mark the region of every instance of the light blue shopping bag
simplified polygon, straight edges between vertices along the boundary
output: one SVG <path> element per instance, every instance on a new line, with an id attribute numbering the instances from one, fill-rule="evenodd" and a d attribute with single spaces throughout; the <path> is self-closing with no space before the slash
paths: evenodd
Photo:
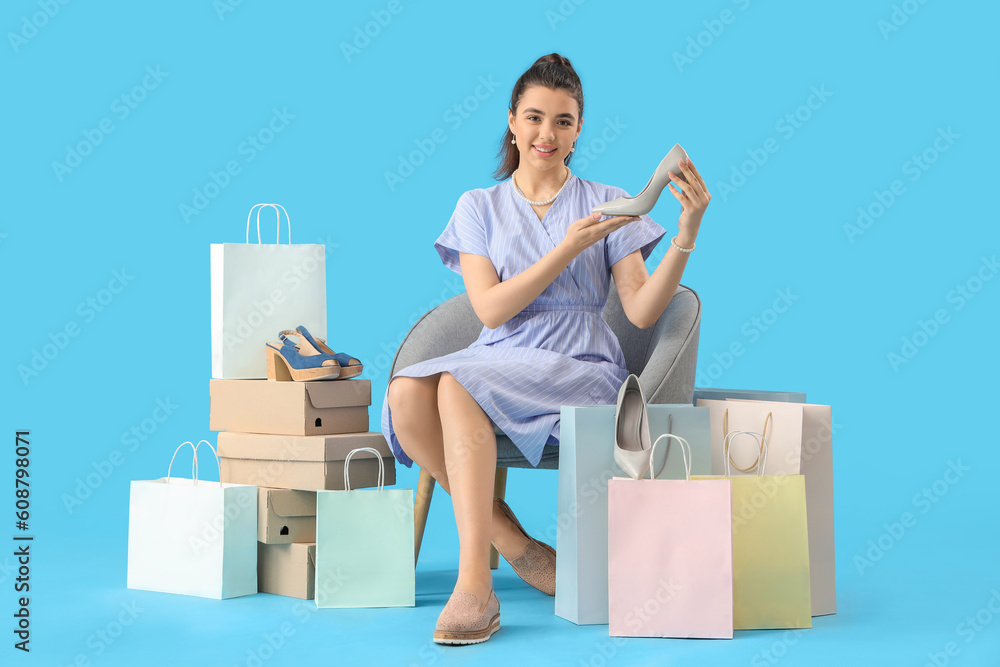
<path id="1" fill-rule="evenodd" d="M 615 476 L 628 476 L 614 463 L 615 421 L 616 405 L 601 406 L 565 406 L 561 408 L 559 463 L 555 614 L 577 624 L 607 624 L 609 620 L 608 556 L 608 481 Z M 687 404 L 646 404 L 651 440 L 665 433 L 680 435 L 690 443 L 692 474 L 711 473 L 710 416 L 708 409 Z M 666 467 L 659 477 L 676 479 L 684 477 L 684 466 L 679 456 L 666 459 Z M 664 447 L 663 454 L 657 453 L 655 465 L 658 472 L 667 453 Z"/>
<path id="2" fill-rule="evenodd" d="M 692 401 L 696 406 L 699 399 L 718 400 L 736 399 L 745 400 L 756 400 L 798 403 L 806 403 L 806 394 L 802 392 L 785 392 L 716 388 L 703 388 L 695 387 Z"/>
<path id="3" fill-rule="evenodd" d="M 319 608 L 393 607 L 415 605 L 415 585 L 413 499 L 413 489 L 384 489 L 384 467 L 381 454 L 374 448 L 353 449 L 344 460 L 344 491 L 317 491 L 316 557 L 315 602 Z M 379 461 L 378 488 L 351 490 L 349 472 L 350 459 L 359 452 L 368 452 Z"/>

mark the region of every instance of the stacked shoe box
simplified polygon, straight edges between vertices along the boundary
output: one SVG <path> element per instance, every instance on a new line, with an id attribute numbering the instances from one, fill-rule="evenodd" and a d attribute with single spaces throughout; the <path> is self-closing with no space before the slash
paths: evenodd
<path id="1" fill-rule="evenodd" d="M 210 430 L 219 431 L 218 442 L 222 482 L 258 485 L 258 591 L 306 599 L 314 598 L 316 491 L 344 489 L 344 459 L 353 448 L 372 447 L 381 454 L 385 468 L 385 485 L 395 484 L 395 460 L 381 432 L 368 432 L 371 380 L 356 379 L 303 382 L 264 380 L 232 380 L 211 379 Z M 360 452 L 351 459 L 351 488 L 376 487 L 380 463 L 370 452 Z"/>

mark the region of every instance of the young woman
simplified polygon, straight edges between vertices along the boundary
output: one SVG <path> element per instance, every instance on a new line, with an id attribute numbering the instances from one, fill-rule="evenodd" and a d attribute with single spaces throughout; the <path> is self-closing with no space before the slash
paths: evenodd
<path id="1" fill-rule="evenodd" d="M 460 544 L 458 582 L 438 621 L 433 641 L 450 645 L 484 642 L 499 628 L 499 604 L 492 587 L 489 552 L 491 542 L 526 582 L 551 595 L 555 587 L 555 551 L 524 533 L 511 510 L 492 494 L 497 452 L 493 423 L 509 436 L 531 464 L 537 465 L 546 443 L 558 444 L 560 405 L 613 404 L 628 373 L 618 340 L 602 318 L 612 274 L 627 318 L 639 328 L 652 327 L 667 306 L 678 285 L 696 237 L 710 194 L 691 162 L 682 163 L 683 183 L 667 186 L 682 206 L 678 233 L 652 276 L 643 263 L 666 231 L 646 216 L 606 218 L 589 212 L 596 205 L 627 194 L 621 189 L 574 177 L 567 166 L 582 128 L 584 102 L 580 80 L 568 59 L 552 53 L 539 59 L 519 78 L 512 91 L 496 186 L 466 191 L 435 246 L 445 265 L 462 275 L 472 306 L 484 326 L 478 340 L 466 349 L 404 368 L 391 377 L 383 407 L 382 429 L 397 459 L 408 467 L 416 460 L 452 497 Z"/>

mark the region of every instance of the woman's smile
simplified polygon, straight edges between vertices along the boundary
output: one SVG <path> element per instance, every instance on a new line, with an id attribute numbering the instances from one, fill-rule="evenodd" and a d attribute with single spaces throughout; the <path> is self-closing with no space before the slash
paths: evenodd
<path id="1" fill-rule="evenodd" d="M 534 144 L 533 147 L 535 154 L 543 158 L 550 158 L 556 155 L 556 147 L 548 144 Z"/>

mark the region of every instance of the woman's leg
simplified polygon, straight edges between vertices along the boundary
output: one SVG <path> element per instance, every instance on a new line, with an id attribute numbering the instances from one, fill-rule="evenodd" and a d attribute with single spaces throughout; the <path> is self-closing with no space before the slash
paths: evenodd
<path id="1" fill-rule="evenodd" d="M 441 373 L 425 377 L 400 377 L 391 379 L 387 394 L 393 429 L 404 452 L 424 470 L 431 474 L 446 492 L 450 494 L 450 486 L 445 466 L 441 420 L 438 410 L 438 385 Z"/>
<path id="2" fill-rule="evenodd" d="M 454 589 L 471 592 L 482 600 L 486 600 L 492 587 L 492 577 L 489 565 L 489 554 L 493 521 L 493 483 L 497 460 L 496 439 L 491 420 L 468 391 L 449 373 L 443 373 L 438 384 L 438 406 L 442 427 L 444 456 L 459 537 L 460 547 L 458 580 Z"/>
<path id="3" fill-rule="evenodd" d="M 451 494 L 451 486 L 445 463 L 445 454 L 441 415 L 439 409 L 439 381 L 443 374 L 439 373 L 428 377 L 398 377 L 391 380 L 387 394 L 392 419 L 393 429 L 404 452 L 424 470 L 428 471 L 446 492 Z M 508 558 L 515 558 L 523 552 L 528 541 L 496 506 L 492 506 L 492 529 L 491 540 L 501 554 Z M 468 393 L 448 374 L 449 381 L 455 384 L 470 399 Z M 493 440 L 495 451 L 495 437 L 490 423 L 487 436 Z M 492 492 L 492 471 L 488 486 Z"/>

